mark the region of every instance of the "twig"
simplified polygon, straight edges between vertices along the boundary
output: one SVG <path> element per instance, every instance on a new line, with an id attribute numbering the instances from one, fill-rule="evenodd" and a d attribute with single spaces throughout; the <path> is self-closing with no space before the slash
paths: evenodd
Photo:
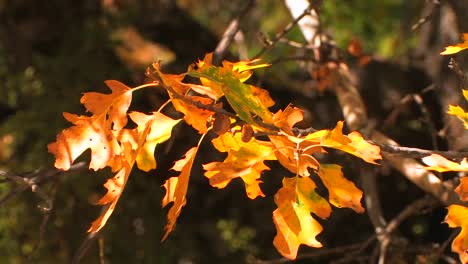
<path id="1" fill-rule="evenodd" d="M 418 29 L 424 24 L 429 21 L 429 19 L 433 16 L 435 9 L 440 7 L 440 3 L 438 0 L 434 0 L 432 1 L 433 5 L 430 8 L 429 13 L 423 17 L 420 18 L 411 28 L 412 31 L 414 31 Z"/>
<path id="2" fill-rule="evenodd" d="M 277 33 L 273 39 L 269 40 L 268 41 L 268 45 L 264 46 L 252 59 L 256 59 L 263 55 L 263 54 L 274 46 L 275 46 L 277 42 L 285 36 L 288 32 L 292 30 L 295 25 L 302 19 L 306 16 L 310 14 L 311 10 L 313 9 L 313 5 L 311 3 L 304 11 L 302 14 L 297 17 L 291 22 L 281 31 Z"/>
<path id="3" fill-rule="evenodd" d="M 54 169 L 43 171 L 37 171 L 27 174 L 23 176 L 16 175 L 2 171 L 0 171 L 0 175 L 6 179 L 6 182 L 11 182 L 18 186 L 12 190 L 7 194 L 0 199 L 0 206 L 5 203 L 16 195 L 28 189 L 29 189 L 48 204 L 48 207 L 51 207 L 51 202 L 47 195 L 45 195 L 39 187 L 40 184 L 42 184 L 59 176 L 70 173 L 83 170 L 87 167 L 85 162 L 80 162 L 71 166 L 71 168 L 67 171 L 60 170 Z"/>
<path id="4" fill-rule="evenodd" d="M 437 154 L 445 157 L 451 159 L 462 159 L 468 157 L 468 152 L 451 151 L 447 151 L 429 150 L 417 148 L 408 147 L 404 147 L 396 145 L 379 143 L 380 142 L 371 142 L 377 145 L 382 149 L 380 150 L 389 154 L 399 155 L 403 156 L 407 158 L 422 158 L 433 154 Z"/>
<path id="5" fill-rule="evenodd" d="M 56 197 L 56 195 L 60 181 L 56 180 L 52 189 L 51 198 L 49 198 L 48 208 L 46 209 L 43 208 L 44 214 L 43 219 L 42 219 L 39 231 L 39 237 L 33 249 L 27 258 L 28 263 L 29 261 L 30 263 L 35 253 L 39 249 L 40 245 L 43 240 L 45 232 L 46 227 L 50 219 L 51 214 L 54 206 L 54 202 Z"/>
<path id="6" fill-rule="evenodd" d="M 363 251 L 376 239 L 375 234 L 364 241 L 357 243 L 349 245 L 332 248 L 326 249 L 317 250 L 314 252 L 299 255 L 296 259 L 297 260 L 311 259 L 324 257 L 337 254 L 347 254 L 355 256 Z M 267 260 L 257 260 L 255 264 L 276 264 L 287 263 L 292 260 L 285 258 L 277 258 L 279 259 Z"/>
<path id="7" fill-rule="evenodd" d="M 247 4 L 242 9 L 236 17 L 236 18 L 232 19 L 229 25 L 223 34 L 222 38 L 218 44 L 213 54 L 213 65 L 219 65 L 221 61 L 224 57 L 229 47 L 232 43 L 236 34 L 239 30 L 240 25 L 240 21 L 244 18 L 255 2 L 255 0 L 249 0 Z"/>
<path id="8" fill-rule="evenodd" d="M 404 208 L 396 217 L 391 220 L 385 228 L 382 233 L 383 240 L 381 242 L 380 252 L 379 263 L 384 263 L 388 246 L 390 245 L 392 239 L 391 236 L 392 234 L 404 220 L 411 216 L 420 212 L 424 208 L 429 207 L 433 208 L 440 203 L 433 198 L 429 196 L 416 200 Z"/>

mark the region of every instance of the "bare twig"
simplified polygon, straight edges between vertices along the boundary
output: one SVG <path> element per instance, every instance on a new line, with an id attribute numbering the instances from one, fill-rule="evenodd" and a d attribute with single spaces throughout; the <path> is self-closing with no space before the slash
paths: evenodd
<path id="1" fill-rule="evenodd" d="M 415 31 L 416 30 L 420 28 L 420 27 L 431 19 L 433 15 L 435 10 L 440 7 L 440 2 L 437 0 L 433 0 L 430 8 L 428 14 L 420 18 L 411 28 L 411 30 Z"/>
<path id="2" fill-rule="evenodd" d="M 219 65 L 221 61 L 224 57 L 229 47 L 232 43 L 236 34 L 239 30 L 240 25 L 240 21 L 244 18 L 255 2 L 255 0 L 249 0 L 245 6 L 241 10 L 237 16 L 233 19 L 231 21 L 229 25 L 223 34 L 222 38 L 218 44 L 213 54 L 213 65 Z"/>
<path id="3" fill-rule="evenodd" d="M 383 239 L 381 240 L 380 254 L 378 263 L 385 263 L 385 259 L 387 250 L 392 240 L 392 234 L 404 220 L 411 216 L 419 213 L 423 209 L 428 207 L 435 208 L 440 203 L 432 197 L 428 196 L 417 200 L 413 202 L 407 206 L 394 218 L 390 221 L 383 231 L 382 234 Z"/>
<path id="4" fill-rule="evenodd" d="M 299 23 L 299 21 L 305 17 L 305 16 L 309 15 L 313 8 L 313 4 L 310 4 L 304 11 L 301 15 L 298 16 L 291 22 L 281 31 L 277 33 L 273 39 L 267 41 L 268 45 L 264 46 L 263 49 L 258 52 L 252 59 L 257 59 L 274 46 L 275 46 L 277 42 L 285 36 L 288 32 L 292 30 L 295 25 Z"/>

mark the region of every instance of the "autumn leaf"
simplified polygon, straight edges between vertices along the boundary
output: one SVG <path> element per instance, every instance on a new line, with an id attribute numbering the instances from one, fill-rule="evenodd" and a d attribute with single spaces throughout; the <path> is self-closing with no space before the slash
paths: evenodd
<path id="1" fill-rule="evenodd" d="M 64 170 L 68 170 L 76 158 L 89 148 L 91 151 L 90 169 L 98 170 L 111 164 L 113 158 L 121 153 L 120 147 L 114 135 L 126 125 L 127 121 L 126 113 L 130 104 L 132 96 L 132 89 L 117 81 L 106 81 L 106 85 L 112 90 L 112 94 L 104 94 L 93 92 L 85 93 L 80 101 L 93 116 L 80 116 L 68 113 L 64 113 L 64 117 L 70 122 L 75 125 L 64 130 L 57 136 L 56 141 L 48 145 L 48 151 L 56 157 L 55 167 Z"/>
<path id="2" fill-rule="evenodd" d="M 346 179 L 343 175 L 341 170 L 341 166 L 334 164 L 321 164 L 319 169 L 317 173 L 325 186 L 328 190 L 329 194 L 329 199 L 330 203 L 337 207 L 342 208 L 350 208 L 359 213 L 365 212 L 361 204 L 362 195 L 362 191 L 357 188 L 354 183 Z"/>
<path id="3" fill-rule="evenodd" d="M 131 171 L 135 163 L 142 156 L 147 157 L 148 153 L 142 154 L 150 150 L 152 156 L 148 159 L 154 159 L 152 154 L 156 145 L 152 148 L 153 144 L 167 140 L 167 133 L 170 133 L 171 125 L 174 125 L 179 121 L 175 120 L 168 120 L 171 118 L 166 117 L 161 114 L 156 112 L 151 115 L 147 115 L 137 112 L 131 112 L 130 116 L 134 122 L 139 126 L 133 129 L 122 129 L 119 138 L 122 148 L 122 154 L 116 157 L 120 168 L 114 177 L 107 180 L 104 186 L 108 192 L 96 203 L 104 206 L 99 217 L 93 223 L 87 232 L 98 232 L 106 223 L 113 212 L 118 201 L 124 189 L 129 177 Z M 155 129 L 154 124 L 156 120 L 168 122 L 166 124 Z M 152 162 L 141 163 L 142 168 L 148 168 Z M 156 129 L 162 129 L 159 131 Z"/>
<path id="4" fill-rule="evenodd" d="M 319 162 L 311 154 L 318 153 L 325 153 L 326 151 L 320 146 L 316 146 L 312 143 L 307 141 L 303 141 L 299 143 L 292 142 L 289 137 L 283 136 L 270 136 L 269 138 L 271 142 L 275 145 L 275 155 L 280 164 L 291 172 L 307 178 L 310 174 L 308 170 L 310 168 L 316 170 L 319 168 Z"/>
<path id="5" fill-rule="evenodd" d="M 166 231 L 162 239 L 163 242 L 174 229 L 177 219 L 180 214 L 182 208 L 186 203 L 186 197 L 189 181 L 191 169 L 197 152 L 200 145 L 192 148 L 187 151 L 184 158 L 176 162 L 172 169 L 181 173 L 178 176 L 169 178 L 163 185 L 166 189 L 166 193 L 162 201 L 162 205 L 163 207 L 167 206 L 170 202 L 174 202 L 167 215 L 168 222 L 165 228 Z"/>
<path id="6" fill-rule="evenodd" d="M 100 216 L 92 223 L 90 228 L 86 231 L 91 232 L 98 232 L 106 223 L 109 218 L 113 212 L 118 201 L 124 189 L 127 182 L 135 160 L 136 156 L 134 151 L 130 142 L 123 142 L 122 145 L 123 150 L 122 160 L 123 166 L 116 174 L 113 178 L 108 179 L 104 185 L 108 192 L 96 203 L 100 205 L 105 205 L 101 210 Z"/>
<path id="7" fill-rule="evenodd" d="M 245 183 L 247 195 L 250 199 L 254 199 L 259 196 L 265 196 L 258 185 L 262 182 L 259 179 L 262 172 L 270 168 L 263 163 L 266 160 L 275 160 L 274 151 L 274 146 L 269 142 L 253 139 L 247 143 L 242 142 L 239 133 L 233 136 L 229 133 L 224 133 L 219 140 L 214 140 L 213 144 L 219 146 L 218 150 L 228 152 L 227 158 L 222 162 L 214 162 L 202 165 L 205 171 L 205 175 L 213 187 L 222 188 L 226 187 L 232 179 L 240 177 Z"/>
<path id="8" fill-rule="evenodd" d="M 210 60 L 205 58 L 205 60 L 197 64 L 197 69 L 190 67 L 187 73 L 191 76 L 200 78 L 205 85 L 215 84 L 214 89 L 220 89 L 233 109 L 239 116 L 244 121 L 252 125 L 255 125 L 254 115 L 258 116 L 265 122 L 270 123 L 272 120 L 272 114 L 268 109 L 269 103 L 265 104 L 267 102 L 263 96 L 258 97 L 260 88 L 255 87 L 242 83 L 252 74 L 247 70 L 252 68 L 247 67 L 248 63 L 240 64 L 238 65 L 226 62 L 223 63 L 223 67 L 219 67 L 211 65 Z"/>
<path id="9" fill-rule="evenodd" d="M 457 53 L 463 50 L 468 48 L 468 33 L 464 33 L 463 36 L 464 43 L 459 43 L 455 45 L 451 46 L 447 46 L 444 51 L 439 54 L 444 55 L 448 55 Z"/>
<path id="10" fill-rule="evenodd" d="M 461 231 L 452 242 L 452 251 L 458 253 L 461 263 L 468 263 L 468 208 L 460 205 L 452 205 L 448 207 L 448 212 L 445 221 L 451 228 L 461 227 Z"/>
<path id="11" fill-rule="evenodd" d="M 296 177 L 292 178 L 283 178 L 283 187 L 275 194 L 275 202 L 278 207 L 273 213 L 273 220 L 275 224 L 277 232 L 273 243 L 279 252 L 285 257 L 289 259 L 295 259 L 299 248 L 300 244 L 304 244 L 313 247 L 322 247 L 322 244 L 316 240 L 316 236 L 323 230 L 322 226 L 311 216 L 311 211 L 322 218 L 326 218 L 331 214 L 331 209 L 326 200 L 313 191 L 316 187 L 312 180 L 307 177 Z"/>
<path id="12" fill-rule="evenodd" d="M 303 111 L 300 109 L 291 105 L 288 105 L 284 110 L 280 110 L 276 113 L 274 114 L 273 118 L 273 122 L 275 126 L 279 128 L 287 134 L 290 135 L 294 135 L 292 131 L 293 126 L 297 123 L 303 120 L 304 116 L 303 115 Z"/>
<path id="13" fill-rule="evenodd" d="M 468 177 L 465 176 L 460 179 L 460 183 L 456 189 L 455 188 L 455 192 L 459 195 L 461 201 L 467 202 L 468 200 Z"/>
<path id="14" fill-rule="evenodd" d="M 375 160 L 382 159 L 380 153 L 380 148 L 367 142 L 358 132 L 352 132 L 346 136 L 342 132 L 343 125 L 343 121 L 339 121 L 334 129 L 326 134 L 321 140 L 321 146 L 328 147 L 338 149 L 345 152 L 349 153 L 358 157 L 369 163 L 377 164 Z M 307 136 L 306 136 L 305 140 L 316 140 L 316 135 L 322 136 L 323 132 L 319 131 Z"/>
<path id="15" fill-rule="evenodd" d="M 465 128 L 468 129 L 468 113 L 463 110 L 464 109 L 459 106 L 457 106 L 449 105 L 449 110 L 447 113 L 451 115 L 455 116 L 461 120 L 464 124 Z M 464 99 L 468 101 L 468 90 L 463 90 Z"/>
<path id="16" fill-rule="evenodd" d="M 141 150 L 138 154 L 136 160 L 138 168 L 144 171 L 148 171 L 156 168 L 156 161 L 154 156 L 154 152 L 157 145 L 166 141 L 171 137 L 171 132 L 174 126 L 179 123 L 180 120 L 175 120 L 163 114 L 158 112 L 153 112 L 150 116 L 139 112 L 133 112 L 129 114 L 129 115 L 134 122 L 138 125 L 137 129 L 139 133 L 143 133 L 147 126 L 150 126 L 150 131 L 146 138 Z"/>
<path id="17" fill-rule="evenodd" d="M 464 159 L 459 163 L 454 162 L 447 159 L 440 155 L 436 154 L 432 154 L 432 155 L 422 158 L 422 160 L 425 164 L 429 166 L 430 167 L 425 167 L 426 170 L 433 170 L 441 172 L 454 171 L 468 171 L 468 159 L 466 158 Z"/>
<path id="18" fill-rule="evenodd" d="M 195 90 L 217 98 L 216 92 L 209 89 L 209 87 L 199 86 L 183 83 L 182 81 L 186 74 L 177 75 L 165 74 L 160 71 L 160 64 L 153 64 L 153 67 L 159 79 L 163 82 L 166 87 L 170 87 L 171 90 L 168 91 L 170 98 L 171 96 L 172 103 L 176 110 L 184 114 L 184 120 L 201 134 L 207 133 L 207 122 L 215 113 L 199 106 L 200 105 L 211 106 L 220 108 L 222 104 L 213 105 L 213 99 L 197 96 L 191 96 L 185 95 L 189 90 L 195 88 Z"/>
<path id="19" fill-rule="evenodd" d="M 180 99 L 172 98 L 172 102 L 176 110 L 184 114 L 184 120 L 201 134 L 206 133 L 208 129 L 207 127 L 207 123 L 214 114 L 214 112 L 201 108 L 197 106 L 192 103 L 181 100 Z M 213 99 L 196 96 L 187 96 L 186 98 L 192 102 L 196 102 L 202 105 L 208 105 L 220 108 L 221 104 L 213 105 Z"/>

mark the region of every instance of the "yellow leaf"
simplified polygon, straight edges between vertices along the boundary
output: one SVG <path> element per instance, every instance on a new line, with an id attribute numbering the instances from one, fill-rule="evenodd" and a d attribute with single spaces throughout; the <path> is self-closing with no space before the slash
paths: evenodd
<path id="1" fill-rule="evenodd" d="M 352 132 L 347 136 L 343 135 L 342 130 L 343 126 L 343 122 L 339 121 L 336 127 L 325 136 L 322 139 L 321 145 L 325 147 L 329 147 L 341 150 L 356 156 L 360 158 L 369 163 L 377 164 L 375 160 L 381 159 L 380 150 L 378 146 L 370 144 L 362 137 L 360 133 L 356 132 Z M 306 141 L 310 138 L 319 136 L 324 132 L 319 131 L 314 133 L 310 136 L 306 136 Z"/>
<path id="2" fill-rule="evenodd" d="M 467 113 L 459 106 L 457 106 L 449 105 L 449 110 L 447 113 L 454 116 L 458 117 L 461 121 L 463 121 L 465 128 L 468 129 L 468 113 Z"/>
<path id="3" fill-rule="evenodd" d="M 447 46 L 444 51 L 439 54 L 443 55 L 448 55 L 457 53 L 463 50 L 468 48 L 468 33 L 464 33 L 463 36 L 463 42 L 452 46 Z"/>
<path id="4" fill-rule="evenodd" d="M 325 205 L 313 206 L 314 198 L 320 197 L 315 192 L 312 196 L 310 192 L 314 189 L 315 185 L 311 185 L 312 181 L 308 178 L 301 178 L 299 185 L 302 185 L 300 191 L 306 191 L 299 196 L 296 193 L 297 178 L 283 178 L 283 187 L 275 194 L 275 202 L 278 207 L 273 213 L 273 220 L 275 224 L 277 232 L 273 243 L 279 252 L 285 257 L 289 259 L 295 259 L 299 248 L 300 244 L 304 244 L 313 247 L 322 247 L 322 244 L 316 240 L 316 236 L 323 230 L 322 226 L 311 216 L 310 209 L 318 208 L 318 214 L 327 215 L 327 209 Z M 327 202 L 323 199 L 316 199 L 321 205 Z"/>
<path id="5" fill-rule="evenodd" d="M 460 205 L 452 205 L 448 207 L 448 213 L 445 219 L 445 223 L 446 223 L 452 228 L 461 227 L 461 231 L 454 240 L 452 244 L 452 251 L 458 253 L 461 263 L 468 263 L 468 208 Z"/>
<path id="6" fill-rule="evenodd" d="M 323 183 L 329 191 L 329 199 L 330 203 L 337 207 L 341 208 L 343 207 L 350 208 L 359 213 L 365 212 L 361 204 L 362 195 L 362 191 L 357 188 L 354 183 L 348 180 L 344 177 L 340 166 L 333 164 L 321 164 L 318 174 L 321 179 Z"/>
<path id="7" fill-rule="evenodd" d="M 205 171 L 205 175 L 213 187 L 222 188 L 226 187 L 232 179 L 240 177 L 244 182 L 246 186 L 246 191 L 249 198 L 254 199 L 259 196 L 264 196 L 259 186 L 261 173 L 265 170 L 269 170 L 269 167 L 262 163 L 266 160 L 275 160 L 274 151 L 274 146 L 270 142 L 253 139 L 247 143 L 243 143 L 238 132 L 235 136 L 229 133 L 225 133 L 217 139 L 213 140 L 213 144 L 218 145 L 218 149 L 224 150 L 228 152 L 227 158 L 222 162 L 214 162 L 202 165 Z"/>
<path id="8" fill-rule="evenodd" d="M 428 170 L 433 170 L 441 172 L 454 171 L 468 171 L 468 160 L 466 157 L 461 163 L 457 163 L 449 160 L 437 154 L 432 154 L 432 155 L 422 158 L 422 160 L 425 164 L 429 166 L 424 168 Z"/>
<path id="9" fill-rule="evenodd" d="M 137 130 L 141 133 L 145 130 L 148 125 L 150 126 L 150 131 L 146 138 L 143 146 L 136 159 L 137 164 L 139 169 L 144 171 L 148 171 L 156 168 L 156 161 L 154 156 L 154 152 L 157 145 L 166 141 L 171 137 L 171 132 L 174 126 L 179 123 L 180 120 L 175 120 L 161 113 L 157 112 L 153 112 L 152 115 L 146 115 L 142 113 L 138 112 L 133 112 L 128 115 L 138 125 Z"/>

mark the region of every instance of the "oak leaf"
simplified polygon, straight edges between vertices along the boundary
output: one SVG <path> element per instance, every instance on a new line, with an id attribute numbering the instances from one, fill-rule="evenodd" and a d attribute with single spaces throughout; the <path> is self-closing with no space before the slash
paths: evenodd
<path id="1" fill-rule="evenodd" d="M 461 201 L 467 202 L 468 200 L 468 177 L 465 176 L 460 179 L 460 183 L 456 189 L 455 188 L 455 192 L 459 195 Z"/>
<path id="2" fill-rule="evenodd" d="M 342 208 L 350 208 L 359 213 L 365 212 L 361 204 L 362 195 L 362 191 L 357 188 L 354 183 L 346 179 L 343 174 L 341 170 L 341 166 L 334 164 L 321 164 L 320 168 L 317 173 L 325 186 L 328 190 L 329 194 L 329 199 L 330 203 L 337 207 Z"/>
<path id="3" fill-rule="evenodd" d="M 213 187 L 222 188 L 226 187 L 232 179 L 240 177 L 245 183 L 247 195 L 250 199 L 254 199 L 259 196 L 265 197 L 259 186 L 261 182 L 259 179 L 262 172 L 270 168 L 264 164 L 264 160 L 275 160 L 274 151 L 274 146 L 269 142 L 258 140 L 254 138 L 247 143 L 243 142 L 239 133 L 233 135 L 229 133 L 225 133 L 212 143 L 216 146 L 219 146 L 218 150 L 228 152 L 227 158 L 222 162 L 214 162 L 202 165 L 205 171 L 205 175 Z"/>
<path id="4" fill-rule="evenodd" d="M 150 126 L 150 131 L 146 137 L 144 144 L 136 159 L 137 164 L 138 168 L 144 171 L 148 171 L 156 168 L 156 161 L 154 156 L 154 152 L 157 145 L 166 141 L 171 137 L 171 132 L 174 126 L 179 123 L 180 120 L 175 120 L 163 114 L 158 112 L 153 112 L 150 116 L 139 112 L 133 112 L 129 114 L 132 120 L 138 125 L 137 130 L 141 134 L 146 128 L 146 126 Z"/>
<path id="5" fill-rule="evenodd" d="M 451 228 L 461 227 L 461 231 L 452 242 L 452 251 L 458 253 L 461 263 L 468 263 L 468 208 L 464 206 L 458 205 L 452 205 L 448 207 L 448 212 L 445 221 Z"/>
<path id="6" fill-rule="evenodd" d="M 304 244 L 313 247 L 322 247 L 322 244 L 316 240 L 316 236 L 323 230 L 322 226 L 311 216 L 311 211 L 322 218 L 326 218 L 330 215 L 331 209 L 326 200 L 318 195 L 314 190 L 316 186 L 310 178 L 306 177 L 296 177 L 292 178 L 283 178 L 283 187 L 275 194 L 275 202 L 278 207 L 273 213 L 273 218 L 277 231 L 276 235 L 273 242 L 278 251 L 285 257 L 289 259 L 295 259 L 299 248 L 300 244 Z"/>
<path id="7" fill-rule="evenodd" d="M 80 116 L 68 113 L 64 113 L 64 117 L 70 122 L 75 125 L 64 130 L 57 136 L 56 141 L 48 145 L 48 151 L 56 157 L 55 167 L 64 170 L 68 170 L 75 159 L 83 153 L 86 149 L 91 149 L 91 159 L 89 167 L 94 170 L 98 170 L 107 166 L 112 165 L 112 159 L 121 153 L 120 146 L 116 139 L 115 135 L 126 125 L 127 121 L 126 113 L 129 107 L 132 96 L 132 89 L 117 81 L 106 81 L 106 85 L 112 90 L 112 94 L 104 94 L 93 92 L 85 93 L 82 97 L 80 101 L 93 116 Z M 119 168 L 113 168 L 114 171 Z"/>
<path id="8" fill-rule="evenodd" d="M 468 129 L 468 113 L 463 110 L 464 109 L 459 106 L 457 106 L 449 105 L 449 110 L 447 113 L 451 115 L 455 116 L 461 120 L 464 124 L 465 128 Z M 466 101 L 467 100 L 468 102 L 468 90 L 463 90 L 463 95 Z"/>
<path id="9" fill-rule="evenodd" d="M 271 103 L 263 104 L 266 102 L 265 98 L 256 96 L 259 94 L 258 88 L 244 83 L 243 82 L 250 77 L 251 73 L 249 70 L 257 66 L 248 66 L 250 62 L 240 63 L 235 63 L 223 62 L 223 67 L 212 66 L 210 59 L 205 58 L 205 60 L 198 63 L 197 68 L 193 67 L 190 67 L 187 74 L 191 76 L 200 78 L 205 85 L 214 84 L 213 89 L 220 89 L 233 109 L 239 116 L 242 120 L 254 126 L 255 124 L 254 116 L 259 116 L 264 122 L 271 123 L 272 118 L 272 114 L 268 109 L 268 105 Z"/>
<path id="10" fill-rule="evenodd" d="M 174 202 L 169 211 L 167 215 L 168 222 L 165 228 L 166 231 L 162 239 L 163 242 L 174 229 L 177 219 L 180 214 L 182 208 L 186 203 L 186 197 L 189 181 L 191 169 L 199 146 L 190 149 L 185 153 L 185 157 L 182 159 L 177 161 L 172 168 L 172 169 L 181 173 L 177 177 L 172 177 L 165 181 L 164 186 L 166 190 L 166 193 L 162 201 L 162 205 L 163 207 L 167 206 L 170 202 Z"/>
<path id="11" fill-rule="evenodd" d="M 319 168 L 319 163 L 312 154 L 317 153 L 324 153 L 326 152 L 322 147 L 308 141 L 304 141 L 297 143 L 290 140 L 290 137 L 282 136 L 270 136 L 269 138 L 271 142 L 275 145 L 275 155 L 280 164 L 291 172 L 297 174 L 301 176 L 306 177 L 310 176 L 308 169 L 310 168 L 316 170 Z"/>
<path id="12" fill-rule="evenodd" d="M 468 33 L 464 33 L 463 35 L 463 39 L 464 41 L 455 45 L 445 47 L 445 50 L 440 53 L 442 55 L 448 55 L 457 53 L 463 50 L 468 48 Z"/>
<path id="13" fill-rule="evenodd" d="M 360 133 L 356 132 L 352 132 L 346 136 L 342 132 L 343 125 L 343 121 L 339 121 L 336 126 L 333 130 L 328 132 L 321 140 L 321 145 L 325 147 L 329 147 L 337 149 L 349 153 L 358 157 L 369 163 L 377 164 L 375 160 L 381 159 L 380 150 L 378 146 L 370 144 L 362 137 Z M 309 136 L 306 136 L 306 140 L 313 140 L 315 135 L 321 135 L 322 131 L 319 131 L 314 133 Z"/>
<path id="14" fill-rule="evenodd" d="M 114 177 L 107 180 L 104 186 L 107 190 L 107 193 L 96 203 L 104 206 L 101 210 L 101 214 L 97 219 L 93 221 L 90 228 L 87 231 L 92 233 L 97 232 L 102 229 L 113 212 L 118 201 L 121 195 L 128 180 L 131 171 L 133 166 L 133 162 L 135 157 L 132 152 L 132 148 L 130 143 L 127 142 L 122 145 L 126 156 L 125 165 L 118 171 Z"/>
<path id="15" fill-rule="evenodd" d="M 468 158 L 463 159 L 460 163 L 457 163 L 449 160 L 440 155 L 436 154 L 432 154 L 432 155 L 422 158 L 422 161 L 429 166 L 424 168 L 428 170 L 433 170 L 441 172 L 454 171 L 468 171 Z"/>

